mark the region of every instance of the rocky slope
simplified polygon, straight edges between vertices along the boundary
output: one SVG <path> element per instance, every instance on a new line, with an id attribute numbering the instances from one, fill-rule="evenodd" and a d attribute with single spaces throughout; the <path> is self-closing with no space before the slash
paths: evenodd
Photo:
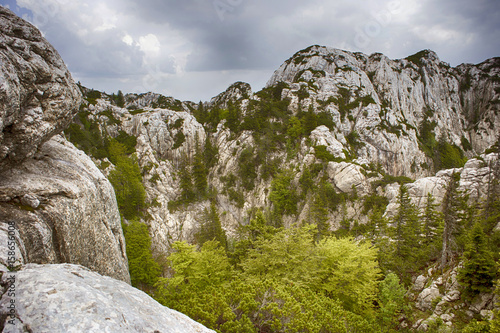
<path id="1" fill-rule="evenodd" d="M 341 139 L 353 130 L 357 131 L 365 145 L 358 153 L 359 157 L 382 163 L 388 173 L 395 175 L 418 176 L 430 173 L 421 166 L 431 163 L 419 147 L 419 128 L 423 119 L 434 122 L 436 138 L 441 136 L 465 150 L 471 156 L 482 152 L 497 141 L 500 119 L 498 114 L 500 89 L 499 82 L 500 58 L 493 58 L 477 65 L 466 64 L 453 68 L 440 60 L 434 52 L 425 50 L 404 59 L 392 60 L 381 54 L 366 55 L 317 46 L 313 46 L 296 54 L 282 65 L 273 75 L 266 86 L 271 86 L 284 81 L 291 87 L 282 91 L 282 98 L 290 97 L 292 106 L 313 104 L 315 109 L 324 108 L 331 114 L 336 125 L 336 135 Z M 310 95 L 302 100 L 298 94 L 301 89 Z M 472 147 L 463 147 L 467 140 Z"/>
<path id="2" fill-rule="evenodd" d="M 80 147 L 86 146 L 76 136 L 85 126 L 99 128 L 99 140 L 127 136 L 137 138 L 135 148 L 148 202 L 142 221 L 148 224 L 156 256 L 168 252 L 173 241 L 180 240 L 196 241 L 196 234 L 203 231 L 211 204 L 215 205 L 222 226 L 230 239 L 236 236 L 239 226 L 244 225 L 261 209 L 268 220 L 288 226 L 294 223 L 315 222 L 319 205 L 329 230 L 352 229 L 367 222 L 371 211 L 370 199 L 381 200 L 384 215 L 389 218 L 398 210 L 397 195 L 401 183 L 406 183 L 412 202 L 420 208 L 424 207 L 429 192 L 440 205 L 452 174 L 460 175 L 459 189 L 469 194 L 469 202 L 481 202 L 486 196 L 499 159 L 495 146 L 499 138 L 499 81 L 500 59 L 494 58 L 477 65 L 464 64 L 454 68 L 439 60 L 434 52 L 425 50 L 404 59 L 392 60 L 380 54 L 367 55 L 316 46 L 295 53 L 276 71 L 262 91 L 254 93 L 248 84 L 237 82 L 209 102 L 198 105 L 151 93 L 126 95 L 123 106 L 118 108 L 115 97 L 104 94 L 88 98 L 74 123 L 80 130 L 66 132 L 66 136 Z M 452 314 L 460 309 L 468 316 L 487 316 L 493 305 L 492 294 L 481 295 L 487 302 L 465 303 L 457 300 L 456 263 L 445 273 L 430 272 L 415 281 L 413 301 L 420 306 L 424 319 L 411 325 L 423 329 L 437 317 L 449 325 L 454 321 Z M 201 157 L 207 184 L 190 199 L 186 199 L 186 186 L 194 187 Z M 107 176 L 115 167 L 107 158 L 93 158 Z M 283 197 L 288 206 L 281 205 L 272 193 L 284 188 L 276 182 L 285 181 Z M 444 303 L 437 307 L 439 296 Z M 423 278 L 427 283 L 420 287 Z"/>

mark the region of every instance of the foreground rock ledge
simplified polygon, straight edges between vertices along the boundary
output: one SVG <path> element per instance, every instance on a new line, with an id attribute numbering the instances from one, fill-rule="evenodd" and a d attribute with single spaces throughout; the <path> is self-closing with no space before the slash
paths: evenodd
<path id="1" fill-rule="evenodd" d="M 99 333 L 156 332 L 160 333 L 177 332 L 213 332 L 185 315 L 161 305 L 145 293 L 134 288 L 124 282 L 98 274 L 78 265 L 66 264 L 46 265 L 28 264 L 23 269 L 16 273 L 16 306 L 17 316 L 15 325 L 5 323 L 4 332 L 21 332 L 25 329 L 31 329 L 32 333 L 43 332 L 78 332 Z M 3 312 L 10 300 L 5 293 L 1 301 L 1 308 Z M 2 279 L 4 283 L 10 273 L 4 273 Z"/>

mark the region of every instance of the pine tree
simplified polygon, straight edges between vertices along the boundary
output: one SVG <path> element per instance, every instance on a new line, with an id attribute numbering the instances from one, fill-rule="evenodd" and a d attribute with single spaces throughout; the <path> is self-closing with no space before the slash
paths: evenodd
<path id="1" fill-rule="evenodd" d="M 232 101 L 228 101 L 228 112 L 226 120 L 226 125 L 230 130 L 231 131 L 236 133 L 238 132 L 240 120 L 238 107 L 234 105 Z"/>
<path id="2" fill-rule="evenodd" d="M 223 248 L 227 248 L 227 240 L 225 232 L 222 228 L 220 218 L 216 207 L 215 202 L 211 202 L 210 209 L 205 209 L 199 231 L 197 232 L 196 237 L 198 244 L 201 245 L 208 241 L 217 241 Z"/>
<path id="3" fill-rule="evenodd" d="M 458 248 L 457 238 L 459 237 L 462 232 L 463 226 L 463 217 L 462 213 L 464 208 L 464 198 L 461 192 L 458 191 L 458 183 L 461 176 L 457 173 L 453 173 L 450 177 L 442 204 L 442 208 L 444 223 L 442 248 L 441 257 L 440 268 L 444 269 L 452 259 Z"/>
<path id="4" fill-rule="evenodd" d="M 386 273 L 393 270 L 393 259 L 395 250 L 394 242 L 391 241 L 390 237 L 392 233 L 392 229 L 389 225 L 388 219 L 383 216 L 383 211 L 378 208 L 374 208 L 372 212 L 369 217 L 369 238 L 374 240 L 373 243 L 378 249 L 378 260 L 380 264 L 381 269 Z"/>
<path id="5" fill-rule="evenodd" d="M 459 270 L 458 279 L 465 288 L 465 293 L 470 296 L 473 296 L 481 292 L 490 292 L 495 280 L 497 277 L 497 268 L 491 252 L 488 248 L 486 237 L 480 224 L 476 223 L 470 234 L 466 251 L 463 256 L 464 261 L 463 268 Z"/>
<path id="6" fill-rule="evenodd" d="M 217 161 L 216 156 L 217 158 L 218 151 L 217 147 L 213 145 L 209 135 L 207 134 L 206 138 L 205 139 L 205 146 L 203 152 L 204 158 L 204 162 L 206 166 L 207 170 L 214 166 Z"/>
<path id="7" fill-rule="evenodd" d="M 116 96 L 116 105 L 119 107 L 124 107 L 125 103 L 124 96 L 121 90 L 118 90 L 118 92 Z"/>
<path id="8" fill-rule="evenodd" d="M 407 187 L 401 184 L 399 192 L 398 199 L 399 208 L 393 220 L 395 235 L 396 248 L 395 257 L 399 259 L 401 267 L 404 271 L 414 265 L 416 259 L 419 246 L 421 230 L 420 221 L 417 208 L 411 201 Z"/>
<path id="9" fill-rule="evenodd" d="M 198 105 L 198 106 L 197 110 L 194 111 L 194 115 L 196 119 L 200 124 L 204 124 L 207 120 L 207 113 L 202 102 L 200 101 Z"/>
<path id="10" fill-rule="evenodd" d="M 299 183 L 301 186 L 301 198 L 305 198 L 308 192 L 309 191 L 313 190 L 314 185 L 314 181 L 311 173 L 309 168 L 306 164 L 305 166 L 301 176 L 299 179 Z"/>
<path id="11" fill-rule="evenodd" d="M 205 197 L 207 192 L 207 172 L 206 165 L 204 161 L 204 156 L 203 152 L 200 147 L 198 137 L 197 135 L 195 138 L 196 143 L 195 146 L 195 152 L 193 164 L 193 169 L 194 187 L 196 191 L 196 196 L 200 199 Z"/>
<path id="12" fill-rule="evenodd" d="M 316 241 L 320 239 L 328 234 L 329 225 L 328 220 L 328 207 L 322 195 L 319 192 L 314 195 L 314 199 L 311 205 L 310 212 L 310 216 L 311 220 L 317 227 L 317 233 L 315 237 Z"/>
<path id="13" fill-rule="evenodd" d="M 187 162 L 187 157 L 184 156 L 182 159 L 181 164 L 179 168 L 179 186 L 181 190 L 180 201 L 185 203 L 189 203 L 193 201 L 196 197 L 196 193 L 194 192 L 192 179 L 191 172 L 190 168 Z"/>
<path id="14" fill-rule="evenodd" d="M 312 104 L 309 107 L 307 112 L 304 117 L 304 121 L 303 125 L 304 131 L 306 135 L 310 135 L 311 131 L 313 131 L 317 126 L 317 117 L 315 113 L 314 112 Z"/>
<path id="15" fill-rule="evenodd" d="M 374 207 L 371 212 L 369 216 L 368 227 L 367 232 L 368 230 L 368 237 L 375 240 L 375 243 L 379 239 L 387 235 L 387 219 L 383 215 L 384 212 L 378 207 Z"/>
<path id="16" fill-rule="evenodd" d="M 428 193 L 425 207 L 423 213 L 421 217 L 423 228 L 422 254 L 425 258 L 429 259 L 433 258 L 439 254 L 441 246 L 442 242 L 443 226 L 443 220 L 442 215 L 436 208 L 438 205 L 434 203 L 435 199 L 430 192 Z"/>

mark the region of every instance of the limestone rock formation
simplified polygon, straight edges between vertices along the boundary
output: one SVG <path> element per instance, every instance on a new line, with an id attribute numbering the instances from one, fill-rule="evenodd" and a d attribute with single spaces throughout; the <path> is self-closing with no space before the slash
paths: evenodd
<path id="1" fill-rule="evenodd" d="M 0 221 L 4 237 L 10 223 L 15 225 L 18 241 L 19 261 L 26 263 L 55 263 L 68 262 L 82 264 L 101 273 L 130 282 L 123 234 L 113 189 L 109 182 L 94 164 L 91 159 L 60 136 L 54 136 L 65 128 L 78 110 L 81 102 L 81 93 L 56 50 L 46 41 L 35 27 L 16 16 L 6 8 L 0 6 L 0 80 Z"/>
<path id="2" fill-rule="evenodd" d="M 119 333 L 132 332 L 170 333 L 179 332 L 214 332 L 180 313 L 163 306 L 144 293 L 123 282 L 101 275 L 81 266 L 69 264 L 47 265 L 28 264 L 16 273 L 11 273 L 0 267 L 2 274 L 2 285 L 6 285 L 8 277 L 15 276 L 16 298 L 11 298 L 6 296 L 1 299 L 1 317 L 11 321 L 9 310 L 10 300 L 15 299 L 15 311 L 13 325 L 7 321 L 1 324 L 4 328 L 3 332 L 86 332 L 90 333 L 113 332 Z"/>
<path id="3" fill-rule="evenodd" d="M 485 155 L 482 155 L 477 158 L 470 159 L 462 168 L 449 169 L 438 171 L 435 176 L 421 178 L 412 183 L 406 184 L 412 202 L 422 209 L 424 208 L 429 193 L 436 199 L 436 203 L 440 204 L 445 194 L 447 185 L 452 174 L 457 173 L 460 177 L 458 190 L 468 194 L 471 201 L 478 200 L 486 197 L 489 184 L 493 178 L 493 172 L 491 164 L 499 158 L 498 154 L 493 153 Z M 397 208 L 397 196 L 392 196 L 386 211 L 386 216 L 392 216 L 395 212 Z"/>
<path id="4" fill-rule="evenodd" d="M 319 46 L 312 46 L 295 54 L 278 68 L 267 83 L 267 87 L 274 87 L 280 82 L 288 85 L 282 92 L 282 98 L 290 99 L 292 108 L 306 109 L 311 103 L 316 111 L 324 110 L 331 114 L 336 127 L 335 134 L 338 139 L 355 131 L 365 145 L 358 152 L 358 156 L 375 163 L 381 163 L 389 174 L 416 177 L 427 176 L 431 174 L 426 166 L 432 164 L 431 160 L 422 150 L 420 125 L 424 119 L 432 125 L 436 139 L 444 138 L 465 150 L 469 157 L 479 154 L 499 140 L 497 129 L 500 125 L 499 101 L 500 87 L 498 77 L 500 73 L 500 58 L 492 58 L 478 65 L 466 64 L 454 68 L 441 61 L 433 51 L 425 50 L 403 59 L 392 60 L 379 53 L 368 55 Z"/>
<path id="5" fill-rule="evenodd" d="M 9 10 L 0 6 L 0 141 L 0 169 L 5 168 L 7 164 L 15 165 L 27 157 L 33 156 L 39 146 L 56 134 L 62 131 L 69 123 L 78 109 L 81 98 L 80 90 L 73 81 L 69 72 L 56 50 L 43 38 L 41 34 L 34 26 L 19 18 Z"/>
<path id="6" fill-rule="evenodd" d="M 236 82 L 226 89 L 226 91 L 212 98 L 210 102 L 210 106 L 216 106 L 222 108 L 227 108 L 229 102 L 235 103 L 242 100 L 247 99 L 252 95 L 252 91 L 251 87 L 248 83 L 240 82 Z"/>
<path id="7" fill-rule="evenodd" d="M 484 199 L 494 176 L 493 163 L 499 159 L 494 144 L 498 141 L 499 115 L 499 58 L 494 58 L 477 65 L 462 65 L 454 68 L 441 61 L 433 51 L 425 50 L 404 59 L 391 60 L 380 54 L 366 55 L 317 46 L 313 46 L 294 55 L 275 72 L 265 89 L 254 94 L 246 83 L 236 83 L 198 109 L 198 105 L 151 93 L 125 95 L 125 107 L 118 107 L 111 96 L 104 94 L 97 100 L 88 98 L 73 126 L 91 125 L 108 138 L 116 138 L 124 133 L 137 138 L 136 153 L 148 202 L 143 221 L 148 224 L 154 251 L 159 254 L 165 253 L 176 240 L 194 241 L 196 233 L 207 219 L 206 210 L 214 203 L 221 224 L 229 238 L 236 236 L 239 226 L 247 224 L 260 209 L 271 221 L 276 204 L 269 198 L 272 191 L 279 190 L 291 209 L 276 221 L 286 227 L 296 223 L 312 223 L 320 211 L 330 230 L 362 230 L 374 208 L 385 209 L 385 217 L 392 217 L 398 208 L 397 197 L 401 182 L 406 184 L 410 198 L 419 208 L 423 208 L 429 192 L 440 205 L 451 175 L 455 172 L 460 176 L 459 190 L 468 192 L 470 200 Z M 438 281 L 433 274 L 421 275 L 413 289 L 414 300 L 424 311 L 433 310 L 432 316 L 415 327 L 425 327 L 431 320 L 440 318 L 449 325 L 453 320 L 452 305 L 461 299 L 454 272 Z M 206 191 L 194 199 L 182 201 L 186 188 L 194 188 L 195 173 L 206 178 Z M 446 144 L 455 156 L 451 162 L 436 159 L 439 144 Z M 204 168 L 195 169 L 196 158 L 211 144 L 212 161 L 203 153 Z M 104 158 L 99 160 L 94 157 L 106 175 L 115 167 Z M 290 176 L 284 185 L 272 186 L 283 171 Z M 29 205 L 37 202 L 38 197 L 26 195 L 21 199 Z M 488 306 L 471 310 L 476 314 L 489 310 Z"/>
<path id="8" fill-rule="evenodd" d="M 22 252 L 25 263 L 60 263 L 67 262 L 80 264 L 98 272 L 129 282 L 129 276 L 125 245 L 119 214 L 113 189 L 109 182 L 94 164 L 91 159 L 60 136 L 55 136 L 40 147 L 38 152 L 31 158 L 27 159 L 21 164 L 0 173 L 0 224 L 6 227 L 9 222 L 14 222 L 20 238 L 19 248 Z"/>
<path id="9" fill-rule="evenodd" d="M 457 272 L 462 266 L 459 264 L 441 272 L 435 267 L 429 268 L 427 274 L 421 275 L 416 279 L 411 290 L 419 292 L 413 300 L 411 294 L 409 299 L 414 301 L 417 308 L 425 313 L 432 313 L 429 317 L 418 321 L 413 326 L 414 329 L 420 331 L 428 331 L 430 324 L 440 318 L 446 326 L 451 326 L 456 316 L 456 312 L 461 312 L 470 319 L 479 317 L 486 321 L 491 318 L 493 308 L 497 300 L 494 293 L 487 293 L 483 292 L 475 296 L 472 300 L 462 296 L 461 287 L 457 279 Z M 424 283 L 428 286 L 422 290 Z"/>

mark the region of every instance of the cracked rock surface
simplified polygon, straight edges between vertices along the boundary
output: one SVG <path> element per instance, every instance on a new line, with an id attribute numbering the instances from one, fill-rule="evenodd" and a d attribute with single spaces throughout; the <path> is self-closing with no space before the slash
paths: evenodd
<path id="1" fill-rule="evenodd" d="M 119 214 L 113 189 L 109 182 L 95 165 L 90 158 L 60 136 L 55 136 L 41 147 L 35 156 L 18 166 L 10 168 L 0 174 L 0 225 L 5 225 L 9 222 L 14 221 L 21 240 L 20 248 L 24 249 L 26 263 L 62 263 L 66 262 L 80 264 L 105 275 L 129 282 L 129 276 L 124 237 L 121 227 Z"/>
<path id="2" fill-rule="evenodd" d="M 28 264 L 15 274 L 16 278 L 16 309 L 17 315 L 14 324 L 4 323 L 4 332 L 21 332 L 25 331 L 38 332 L 76 332 L 99 333 L 155 332 L 160 333 L 189 332 L 198 333 L 213 332 L 183 314 L 163 306 L 146 294 L 132 287 L 126 283 L 91 271 L 82 266 L 69 264 L 47 265 Z M 10 301 L 10 297 L 3 297 L 1 303 L 2 313 Z"/>
<path id="3" fill-rule="evenodd" d="M 33 156 L 39 146 L 56 134 L 60 133 L 69 123 L 78 109 L 81 99 L 81 94 L 59 54 L 48 42 L 35 27 L 18 17 L 8 9 L 0 6 L 0 169 L 4 169 L 9 165 L 14 165 L 28 157 Z"/>

